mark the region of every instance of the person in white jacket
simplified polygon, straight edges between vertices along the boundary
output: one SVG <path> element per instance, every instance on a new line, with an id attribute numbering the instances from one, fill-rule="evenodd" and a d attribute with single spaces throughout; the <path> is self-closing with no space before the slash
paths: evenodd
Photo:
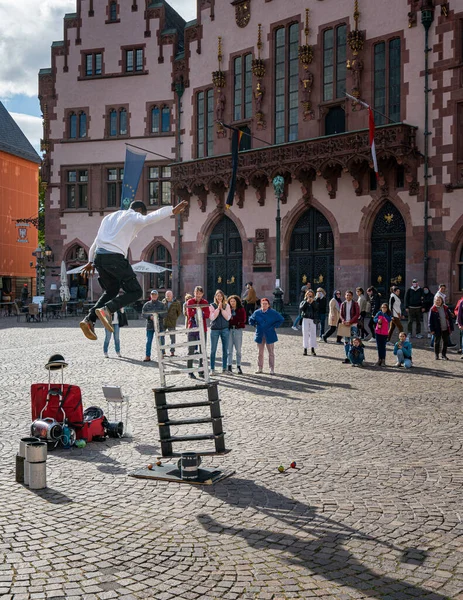
<path id="1" fill-rule="evenodd" d="M 96 340 L 97 336 L 93 327 L 98 317 L 107 331 L 114 332 L 112 324 L 112 314 L 140 298 L 142 294 L 142 289 L 130 264 L 127 259 L 128 250 L 131 243 L 142 229 L 172 215 L 178 214 L 184 210 L 188 204 L 186 200 L 173 207 L 167 206 L 147 214 L 146 205 L 140 201 L 133 201 L 128 210 L 119 210 L 108 215 L 102 220 L 96 237 L 89 251 L 89 261 L 82 269 L 82 276 L 91 276 L 96 268 L 99 275 L 99 282 L 104 292 L 80 324 L 80 328 L 88 339 Z M 123 293 L 119 294 L 122 287 Z"/>

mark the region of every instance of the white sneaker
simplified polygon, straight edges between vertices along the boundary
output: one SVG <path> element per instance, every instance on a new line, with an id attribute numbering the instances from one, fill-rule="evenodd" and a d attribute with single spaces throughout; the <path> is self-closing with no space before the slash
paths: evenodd
<path id="1" fill-rule="evenodd" d="M 298 330 L 297 326 L 294 326 L 293 324 L 292 328 L 294 331 L 298 331 Z"/>
<path id="2" fill-rule="evenodd" d="M 389 342 L 388 340 L 387 345 L 392 346 L 394 346 L 394 343 L 390 341 Z"/>
<path id="3" fill-rule="evenodd" d="M 109 357 L 108 353 L 104 353 L 104 357 L 106 358 L 110 358 Z"/>
<path id="4" fill-rule="evenodd" d="M 210 375 L 211 375 L 215 376 L 217 373 L 218 372 L 214 369 L 210 371 Z"/>
<path id="5" fill-rule="evenodd" d="M 254 372 L 257 374 L 262 374 L 263 372 L 263 370 L 262 369 L 258 369 Z"/>
<path id="6" fill-rule="evenodd" d="M 121 356 L 123 355 L 119 352 L 116 353 L 119 358 L 123 357 Z"/>
<path id="7" fill-rule="evenodd" d="M 420 334 L 417 334 L 416 337 L 417 339 L 421 339 L 424 337 Z"/>
<path id="8" fill-rule="evenodd" d="M 400 362 L 396 362 L 395 365 L 395 367 L 400 367 L 401 365 L 401 363 Z"/>
<path id="9" fill-rule="evenodd" d="M 270 369 L 270 375 L 274 375 L 275 373 L 276 372 L 272 369 L 271 371 Z"/>

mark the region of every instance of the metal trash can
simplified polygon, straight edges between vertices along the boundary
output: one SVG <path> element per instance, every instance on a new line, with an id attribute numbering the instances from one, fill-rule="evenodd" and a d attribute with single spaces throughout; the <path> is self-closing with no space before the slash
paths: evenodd
<path id="1" fill-rule="evenodd" d="M 26 444 L 26 457 L 24 475 L 26 485 L 29 485 L 30 489 L 35 489 L 37 490 L 46 488 L 46 470 L 47 448 L 46 442 L 38 441 L 40 442 L 31 442 Z"/>

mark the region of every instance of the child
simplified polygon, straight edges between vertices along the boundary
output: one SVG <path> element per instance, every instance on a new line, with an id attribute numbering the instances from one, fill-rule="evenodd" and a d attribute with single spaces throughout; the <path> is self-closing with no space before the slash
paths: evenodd
<path id="1" fill-rule="evenodd" d="M 355 337 L 350 345 L 348 353 L 348 357 L 351 363 L 352 367 L 357 367 L 355 366 L 363 367 L 365 358 L 364 351 L 364 346 L 359 337 Z"/>
<path id="2" fill-rule="evenodd" d="M 403 364 L 406 369 L 411 368 L 412 364 L 412 345 L 407 339 L 405 332 L 401 332 L 399 335 L 399 341 L 395 343 L 394 349 L 394 353 L 397 357 L 396 367 L 399 367 Z"/>
<path id="3" fill-rule="evenodd" d="M 387 302 L 383 303 L 380 310 L 373 319 L 376 324 L 375 330 L 377 347 L 378 353 L 378 360 L 375 366 L 386 366 L 385 357 L 386 359 L 386 344 L 388 339 L 389 325 L 392 319 Z"/>

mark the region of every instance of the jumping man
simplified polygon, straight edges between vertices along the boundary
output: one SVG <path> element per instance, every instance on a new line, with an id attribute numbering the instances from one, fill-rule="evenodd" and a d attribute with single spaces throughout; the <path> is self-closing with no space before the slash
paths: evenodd
<path id="1" fill-rule="evenodd" d="M 134 272 L 126 257 L 131 243 L 142 229 L 172 215 L 176 215 L 182 212 L 188 205 L 186 200 L 173 207 L 164 207 L 149 214 L 144 203 L 140 201 L 133 201 L 128 210 L 120 210 L 106 216 L 102 221 L 95 240 L 92 245 L 89 252 L 89 261 L 82 269 L 82 276 L 91 276 L 96 266 L 99 276 L 99 282 L 103 290 L 103 294 L 85 318 L 79 325 L 87 338 L 93 340 L 97 339 L 94 327 L 97 316 L 107 330 L 113 332 L 112 319 L 112 314 L 140 298 L 142 294 L 142 289 L 137 280 Z M 122 287 L 123 293 L 118 295 Z"/>

